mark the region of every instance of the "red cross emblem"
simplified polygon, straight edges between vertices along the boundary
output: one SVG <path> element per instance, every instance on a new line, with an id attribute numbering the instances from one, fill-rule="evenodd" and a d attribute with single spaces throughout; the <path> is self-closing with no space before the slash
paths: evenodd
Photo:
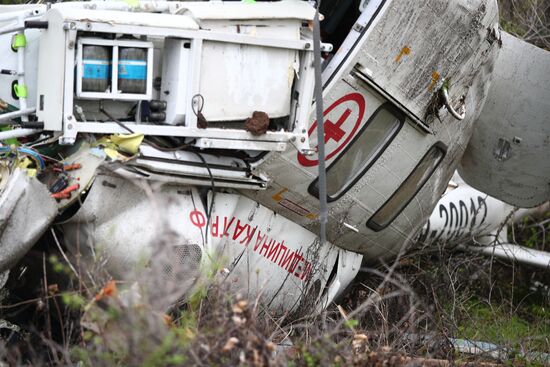
<path id="1" fill-rule="evenodd" d="M 351 93 L 340 98 L 324 111 L 324 141 L 326 145 L 326 155 L 325 159 L 328 161 L 341 151 L 351 140 L 357 131 L 363 118 L 365 110 L 365 101 L 363 96 L 358 93 Z M 318 159 L 314 157 L 306 157 L 298 152 L 298 162 L 303 166 L 309 167 L 318 165 Z M 317 120 L 311 126 L 308 132 L 310 138 L 317 126 Z"/>

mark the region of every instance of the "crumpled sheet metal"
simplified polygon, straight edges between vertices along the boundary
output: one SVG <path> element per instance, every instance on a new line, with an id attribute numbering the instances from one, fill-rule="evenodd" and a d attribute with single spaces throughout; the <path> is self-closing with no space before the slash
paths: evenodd
<path id="1" fill-rule="evenodd" d="M 131 180 L 120 177 L 104 168 L 99 170 L 83 204 L 75 215 L 61 224 L 64 232 L 65 245 L 72 254 L 82 256 L 81 266 L 93 271 L 98 264 L 116 278 L 131 281 L 138 281 L 145 287 L 153 309 L 165 309 L 191 291 L 200 274 L 198 270 L 202 261 L 206 261 L 203 234 L 200 228 L 192 224 L 191 220 L 194 209 L 204 213 L 204 208 L 196 188 L 162 184 L 154 181 L 138 180 Z"/>
<path id="2" fill-rule="evenodd" d="M 498 21 L 498 6 L 496 0 L 462 0 L 458 1 L 438 0 L 389 2 L 387 9 L 373 26 L 371 33 L 360 52 L 360 63 L 372 72 L 373 81 L 399 101 L 421 120 L 430 109 L 433 94 L 439 87 L 439 83 L 444 78 L 450 81 L 451 87 L 450 92 L 452 105 L 458 102 L 461 96 L 468 94 L 478 74 L 478 70 L 491 59 L 498 48 L 487 40 L 487 28 L 495 25 Z M 466 110 L 475 111 L 473 104 L 469 103 Z"/>
<path id="3" fill-rule="evenodd" d="M 550 162 L 549 158 L 550 141 L 550 52 L 529 44 L 505 32 L 501 32 L 502 38 L 502 50 L 496 62 L 487 100 L 479 116 L 474 125 L 473 134 L 460 164 L 459 171 L 464 180 L 471 186 L 511 205 L 526 208 L 535 207 L 550 200 Z"/>
<path id="4" fill-rule="evenodd" d="M 0 272 L 8 270 L 26 254 L 51 224 L 57 215 L 57 207 L 46 187 L 35 178 L 29 178 L 25 171 L 17 169 L 12 174 L 6 187 L 0 195 Z"/>

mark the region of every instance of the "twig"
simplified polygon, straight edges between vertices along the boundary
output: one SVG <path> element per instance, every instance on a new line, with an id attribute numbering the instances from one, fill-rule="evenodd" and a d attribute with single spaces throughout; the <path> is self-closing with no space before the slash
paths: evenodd
<path id="1" fill-rule="evenodd" d="M 62 256 L 65 260 L 70 268 L 76 276 L 78 279 L 79 275 L 76 270 L 71 263 L 63 250 L 56 235 L 55 231 L 52 226 L 52 228 L 50 228 L 50 230 L 54 239 L 54 241 L 56 244 Z"/>

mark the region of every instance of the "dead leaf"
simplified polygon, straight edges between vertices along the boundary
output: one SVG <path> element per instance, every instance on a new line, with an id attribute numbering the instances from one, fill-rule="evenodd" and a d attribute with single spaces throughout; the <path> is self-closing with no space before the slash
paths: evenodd
<path id="1" fill-rule="evenodd" d="M 232 311 L 235 313 L 240 314 L 244 312 L 247 309 L 248 303 L 246 300 L 242 300 L 238 302 L 232 307 Z"/>
<path id="2" fill-rule="evenodd" d="M 95 297 L 96 302 L 97 301 L 101 300 L 104 296 L 111 297 L 115 297 L 118 293 L 115 281 L 112 280 L 108 282 L 107 283 Z"/>
<path id="3" fill-rule="evenodd" d="M 230 338 L 229 338 L 222 349 L 222 352 L 226 353 L 232 350 L 239 342 L 239 341 L 236 337 L 232 337 Z"/>
<path id="4" fill-rule="evenodd" d="M 50 296 L 58 293 L 59 289 L 57 284 L 52 284 L 48 286 L 48 293 Z"/>

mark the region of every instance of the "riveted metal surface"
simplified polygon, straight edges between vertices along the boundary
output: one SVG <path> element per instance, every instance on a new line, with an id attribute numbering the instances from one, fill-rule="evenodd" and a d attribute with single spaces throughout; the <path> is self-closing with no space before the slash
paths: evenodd
<path id="1" fill-rule="evenodd" d="M 324 106 L 330 106 L 345 96 L 358 92 L 365 99 L 365 111 L 359 129 L 365 124 L 382 98 L 370 85 L 353 76 L 358 64 L 372 70 L 372 80 L 431 127 L 432 133 L 428 134 L 407 120 L 397 136 L 361 178 L 339 200 L 329 203 L 328 239 L 337 246 L 364 254 L 367 262 L 390 258 L 401 251 L 402 247 L 414 238 L 438 201 L 455 169 L 471 135 L 473 123 L 480 113 L 487 94 L 493 65 L 499 51 L 497 43 L 487 42 L 487 29 L 498 21 L 497 1 L 455 1 L 434 0 L 421 4 L 414 1 L 389 1 L 359 41 L 359 49 L 338 74 L 339 80 L 329 85 L 324 91 Z M 404 209 L 386 229 L 375 233 L 364 224 L 394 193 L 435 142 L 441 142 L 446 148 L 446 155 L 434 173 Z M 317 177 L 317 166 L 305 166 L 299 162 L 295 150 L 291 149 L 280 156 L 274 155 L 257 169 L 268 175 L 276 186 L 288 189 L 284 194 L 311 213 L 318 213 L 319 203 L 317 198 L 307 192 L 308 185 Z M 468 112 L 464 121 L 457 121 L 444 109 L 438 110 L 439 117 L 425 115 L 444 77 L 451 80 L 450 96 L 454 106 L 463 95 Z M 318 230 L 317 217 L 304 215 L 280 207 L 279 202 L 273 199 L 274 192 L 268 190 L 262 193 L 243 193 L 286 216 L 314 232 Z M 335 124 L 339 115 L 331 111 L 324 115 Z M 352 125 L 347 121 L 339 125 L 347 134 Z M 358 232 L 344 226 L 344 221 L 358 228 Z M 327 159 L 327 167 L 342 152 Z M 328 139 L 327 148 L 328 153 L 335 143 Z M 356 116 L 352 105 L 350 117 Z M 310 141 L 316 141 L 313 132 Z M 435 71 L 439 79 L 434 82 Z"/>
<path id="2" fill-rule="evenodd" d="M 532 46 L 502 31 L 502 50 L 496 63 L 488 99 L 475 125 L 473 134 L 460 166 L 461 176 L 472 186 L 495 197 L 520 207 L 532 207 L 550 199 L 550 70 L 550 52 Z"/>

